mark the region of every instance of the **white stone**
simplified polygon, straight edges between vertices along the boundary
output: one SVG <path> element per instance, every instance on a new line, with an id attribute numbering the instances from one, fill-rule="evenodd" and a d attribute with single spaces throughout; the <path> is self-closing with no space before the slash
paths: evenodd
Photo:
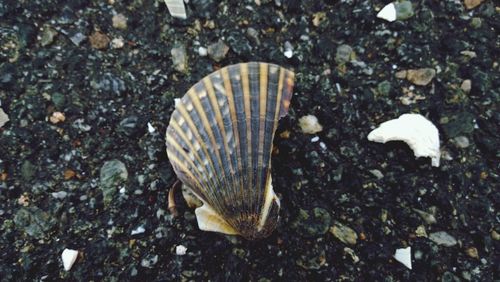
<path id="1" fill-rule="evenodd" d="M 288 41 L 286 41 L 284 45 L 284 55 L 286 58 L 290 58 L 293 57 L 293 48 L 292 44 Z"/>
<path id="2" fill-rule="evenodd" d="M 179 255 L 185 255 L 187 251 L 187 247 L 186 247 L 182 245 L 178 245 L 177 247 L 176 245 L 176 254 Z"/>
<path id="3" fill-rule="evenodd" d="M 208 49 L 204 47 L 200 46 L 198 49 L 198 54 L 203 57 L 207 56 L 208 54 Z"/>
<path id="4" fill-rule="evenodd" d="M 319 141 L 320 138 L 318 136 L 314 136 L 316 137 L 311 138 L 311 142 L 314 142 L 312 143 Z"/>
<path id="5" fill-rule="evenodd" d="M 155 129 L 149 121 L 147 124 L 148 128 L 148 132 L 150 133 L 154 133 L 155 131 Z"/>
<path id="6" fill-rule="evenodd" d="M 396 8 L 394 3 L 390 3 L 384 7 L 377 13 L 377 17 L 385 20 L 391 22 L 395 21 L 397 16 L 396 15 Z"/>
<path id="7" fill-rule="evenodd" d="M 145 228 L 142 226 L 137 227 L 135 230 L 132 230 L 131 235 L 135 235 L 144 233 L 145 232 Z"/>
<path id="8" fill-rule="evenodd" d="M 394 256 L 394 257 L 397 261 L 401 263 L 411 270 L 412 269 L 411 254 L 411 247 L 406 247 L 408 248 L 396 249 Z"/>
<path id="9" fill-rule="evenodd" d="M 440 161 L 440 149 L 439 132 L 435 125 L 420 114 L 403 114 L 397 119 L 390 120 L 383 123 L 377 128 L 368 134 L 368 140 L 381 143 L 385 143 L 389 141 L 403 141 L 407 143 L 413 151 L 416 158 L 421 157 L 430 157 L 432 161 L 432 166 L 439 167 Z"/>
<path id="10" fill-rule="evenodd" d="M 322 131 L 323 127 L 322 126 L 318 121 L 317 117 L 313 115 L 308 115 L 301 117 L 299 120 L 299 125 L 301 129 L 302 132 L 306 134 L 315 134 Z"/>
<path id="11" fill-rule="evenodd" d="M 78 251 L 76 250 L 69 249 L 65 249 L 62 253 L 61 257 L 63 262 L 64 269 L 65 271 L 69 271 L 72 267 L 76 260 L 78 256 Z"/>
<path id="12" fill-rule="evenodd" d="M 111 44 L 111 48 L 115 49 L 119 49 L 123 48 L 125 43 L 124 44 L 124 39 L 121 37 L 116 38 L 112 39 Z"/>

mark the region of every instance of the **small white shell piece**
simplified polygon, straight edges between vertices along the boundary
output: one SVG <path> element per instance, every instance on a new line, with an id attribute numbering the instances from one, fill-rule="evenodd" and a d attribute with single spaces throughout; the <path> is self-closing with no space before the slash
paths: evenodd
<path id="1" fill-rule="evenodd" d="M 377 14 L 377 17 L 385 20 L 391 22 L 395 21 L 397 19 L 397 15 L 396 8 L 394 3 L 390 3 L 382 8 Z"/>
<path id="2" fill-rule="evenodd" d="M 407 247 L 407 248 L 396 249 L 396 251 L 394 255 L 394 257 L 397 261 L 401 263 L 411 270 L 412 269 L 411 254 L 411 247 Z"/>
<path id="3" fill-rule="evenodd" d="M 171 14 L 172 17 L 178 17 L 176 18 L 186 19 L 187 17 L 183 0 L 164 0 L 165 4 L 166 4 L 170 14 Z"/>
<path id="4" fill-rule="evenodd" d="M 78 255 L 78 251 L 76 250 L 69 249 L 65 249 L 62 253 L 61 257 L 63 262 L 64 269 L 65 271 L 69 271 L 72 267 L 76 260 Z"/>
<path id="5" fill-rule="evenodd" d="M 430 157 L 432 161 L 432 166 L 439 167 L 440 161 L 440 149 L 439 132 L 435 125 L 420 114 L 403 114 L 397 119 L 390 120 L 382 123 L 379 127 L 375 129 L 368 134 L 368 140 L 381 143 L 385 143 L 389 141 L 405 141 L 413 151 L 416 158 L 421 157 Z"/>

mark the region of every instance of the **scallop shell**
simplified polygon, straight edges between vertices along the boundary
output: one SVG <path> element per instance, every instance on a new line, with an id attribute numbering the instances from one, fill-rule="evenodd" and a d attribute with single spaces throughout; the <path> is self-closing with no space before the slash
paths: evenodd
<path id="1" fill-rule="evenodd" d="M 166 133 L 167 154 L 178 177 L 204 204 L 195 211 L 200 229 L 228 234 L 238 234 L 250 239 L 266 237 L 275 229 L 279 218 L 279 200 L 272 189 L 271 170 L 271 153 L 274 135 L 280 118 L 287 114 L 294 84 L 294 73 L 277 65 L 257 62 L 248 62 L 228 66 L 210 74 L 197 83 L 177 102 Z"/>

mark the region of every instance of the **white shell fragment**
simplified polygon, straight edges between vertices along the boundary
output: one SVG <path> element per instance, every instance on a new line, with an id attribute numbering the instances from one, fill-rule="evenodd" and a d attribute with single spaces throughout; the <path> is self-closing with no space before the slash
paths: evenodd
<path id="1" fill-rule="evenodd" d="M 187 247 L 186 247 L 182 245 L 178 245 L 177 247 L 176 245 L 176 255 L 185 255 L 187 251 Z"/>
<path id="2" fill-rule="evenodd" d="M 187 18 L 184 4 L 183 0 L 164 0 L 165 4 L 166 4 L 170 14 L 173 17 L 184 19 L 186 19 Z"/>
<path id="3" fill-rule="evenodd" d="M 391 22 L 395 21 L 397 18 L 396 8 L 394 3 L 391 3 L 387 5 L 378 12 L 377 17 L 388 21 Z"/>
<path id="4" fill-rule="evenodd" d="M 407 248 L 396 249 L 396 251 L 394 255 L 394 257 L 397 261 L 401 263 L 411 270 L 412 269 L 411 254 L 411 247 L 407 247 Z"/>
<path id="5" fill-rule="evenodd" d="M 69 271 L 72 267 L 76 260 L 78 255 L 78 251 L 76 250 L 68 249 L 64 249 L 61 256 L 63 263 L 64 269 L 65 271 Z"/>
<path id="6" fill-rule="evenodd" d="M 9 119 L 8 115 L 4 112 L 2 108 L 0 108 L 0 128 L 4 125 L 9 121 Z"/>
<path id="7" fill-rule="evenodd" d="M 379 127 L 372 131 L 368 135 L 368 140 L 381 143 L 385 143 L 389 141 L 403 141 L 407 143 L 413 151 L 416 158 L 421 157 L 430 157 L 432 161 L 432 166 L 439 167 L 440 161 L 440 149 L 439 132 L 435 125 L 420 114 L 403 114 L 397 119 L 390 120 L 382 123 Z"/>

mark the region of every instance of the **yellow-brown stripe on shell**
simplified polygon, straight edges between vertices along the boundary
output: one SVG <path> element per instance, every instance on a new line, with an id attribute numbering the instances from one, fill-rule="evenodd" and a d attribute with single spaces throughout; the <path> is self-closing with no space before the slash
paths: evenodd
<path id="1" fill-rule="evenodd" d="M 177 105 L 171 117 L 166 136 L 167 155 L 178 177 L 204 204 L 196 210 L 198 224 L 202 230 L 223 232 L 229 234 L 239 234 L 250 239 L 268 236 L 274 229 L 279 219 L 279 201 L 272 188 L 271 171 L 271 153 L 274 134 L 278 124 L 278 120 L 288 112 L 294 81 L 294 73 L 277 65 L 257 62 L 250 62 L 227 66 L 210 74 L 191 87 Z"/>

